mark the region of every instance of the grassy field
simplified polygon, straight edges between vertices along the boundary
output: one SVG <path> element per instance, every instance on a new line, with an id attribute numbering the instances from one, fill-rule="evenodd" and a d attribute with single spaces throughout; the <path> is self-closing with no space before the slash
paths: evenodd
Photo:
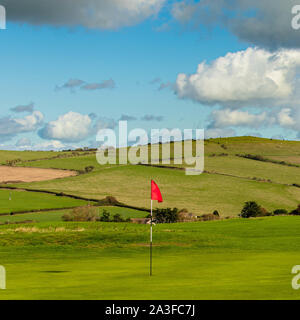
<path id="1" fill-rule="evenodd" d="M 18 164 L 37 167 L 82 170 L 87 166 L 94 166 L 94 171 L 90 173 L 58 180 L 21 184 L 19 186 L 62 192 L 98 199 L 111 195 L 115 197 L 120 201 L 130 205 L 149 208 L 149 179 L 155 179 L 162 189 L 165 201 L 162 206 L 185 208 L 197 214 L 209 213 L 214 210 L 218 210 L 223 216 L 235 216 L 239 214 L 244 202 L 253 200 L 258 202 L 269 210 L 273 210 L 277 208 L 293 209 L 298 203 L 300 199 L 300 189 L 292 186 L 294 184 L 300 184 L 300 168 L 242 158 L 235 154 L 259 154 L 269 158 L 276 157 L 293 157 L 295 160 L 300 153 L 300 142 L 283 141 L 248 137 L 213 139 L 205 141 L 205 168 L 207 172 L 199 176 L 186 176 L 184 171 L 127 165 L 112 165 L 100 166 L 96 161 L 95 155 L 91 155 L 68 158 L 43 160 Z M 139 190 L 137 197 L 135 190 Z M 127 188 L 130 181 L 130 190 Z"/>
<path id="2" fill-rule="evenodd" d="M 59 152 L 45 151 L 7 151 L 1 150 L 0 153 L 0 164 L 5 164 L 7 160 L 8 161 L 18 159 L 20 159 L 24 161 L 44 158 L 53 157 L 59 154 Z"/>
<path id="3" fill-rule="evenodd" d="M 10 223 L 26 221 L 27 220 L 31 220 L 35 222 L 57 222 L 62 221 L 63 214 L 67 213 L 72 211 L 72 209 L 68 210 L 60 210 L 41 212 L 27 213 L 23 214 L 7 215 L 0 215 L 0 223 L 10 222 Z M 101 207 L 98 207 L 100 217 L 104 210 L 109 211 L 111 219 L 115 214 L 120 214 L 124 218 L 141 218 L 145 217 L 149 213 L 145 212 L 126 208 L 105 206 Z"/>
<path id="4" fill-rule="evenodd" d="M 124 223 L 72 223 L 62 222 L 61 217 L 67 211 L 59 208 L 83 205 L 87 202 L 35 192 L 13 191 L 9 201 L 9 190 L 0 190 L 0 212 L 35 210 L 46 208 L 57 208 L 58 210 L 0 217 L 0 223 L 34 220 L 32 224 L 0 225 L 0 265 L 5 265 L 7 272 L 7 290 L 0 291 L 0 299 L 204 299 L 300 299 L 300 293 L 291 287 L 292 267 L 300 263 L 300 216 L 281 216 L 252 219 L 231 219 L 218 221 L 156 225 L 154 232 L 154 276 L 150 279 L 148 275 L 148 253 L 149 226 Z M 255 201 L 270 211 L 280 208 L 290 210 L 296 208 L 300 201 L 300 168 L 281 164 L 239 158 L 237 154 L 261 155 L 269 159 L 284 161 L 288 163 L 300 163 L 300 142 L 283 141 L 246 137 L 213 139 L 205 141 L 205 173 L 198 176 L 186 176 L 184 170 L 130 165 L 98 165 L 95 155 L 78 154 L 67 158 L 43 159 L 50 157 L 42 153 L 0 153 L 0 162 L 14 158 L 36 159 L 30 162 L 19 162 L 17 166 L 82 170 L 89 166 L 95 167 L 92 172 L 62 179 L 25 183 L 15 183 L 16 187 L 61 192 L 99 200 L 111 195 L 127 205 L 149 208 L 150 179 L 154 179 L 162 191 L 164 202 L 160 204 L 155 203 L 154 207 L 170 207 L 185 208 L 198 215 L 209 213 L 217 209 L 222 216 L 237 217 L 246 201 Z M 125 217 L 146 217 L 146 212 L 116 207 L 100 207 L 99 212 L 105 209 L 113 215 L 118 213 Z"/>
<path id="5" fill-rule="evenodd" d="M 100 199 L 113 194 L 119 201 L 132 205 L 142 207 L 149 207 L 150 178 L 154 179 L 159 185 L 163 194 L 165 201 L 157 206 L 163 207 L 167 206 L 181 208 L 186 208 L 197 214 L 208 213 L 217 210 L 223 215 L 235 215 L 239 214 L 245 201 L 253 200 L 257 201 L 270 210 L 283 207 L 289 210 L 297 206 L 300 198 L 300 188 L 293 187 L 280 184 L 258 182 L 251 180 L 214 174 L 202 174 L 198 176 L 186 176 L 184 172 L 170 169 L 164 169 L 148 167 L 127 165 L 129 166 L 116 166 L 99 172 L 56 180 L 39 182 L 27 184 L 20 184 L 20 186 L 31 187 L 44 190 L 50 190 L 58 192 L 62 191 L 71 194 Z M 138 196 L 135 191 L 138 190 Z"/>
<path id="6" fill-rule="evenodd" d="M 1 264 L 7 268 L 7 290 L 0 291 L 0 299 L 160 299 L 300 299 L 300 293 L 291 287 L 292 274 L 291 270 L 294 265 L 299 264 L 300 234 L 300 217 L 271 217 L 247 220 L 237 219 L 220 221 L 164 225 L 155 225 L 154 236 L 154 275 L 151 279 L 148 274 L 148 248 L 149 226 L 119 223 L 40 223 L 35 225 L 11 226 L 0 226 L 0 242 Z"/>
<path id="7" fill-rule="evenodd" d="M 87 204 L 86 201 L 74 199 L 66 197 L 58 197 L 54 195 L 41 193 L 37 192 L 32 192 L 9 190 L 0 190 L 0 214 L 14 212 L 20 212 L 24 211 L 45 209 L 58 208 L 64 208 L 80 206 Z M 11 200 L 8 199 L 11 198 Z"/>

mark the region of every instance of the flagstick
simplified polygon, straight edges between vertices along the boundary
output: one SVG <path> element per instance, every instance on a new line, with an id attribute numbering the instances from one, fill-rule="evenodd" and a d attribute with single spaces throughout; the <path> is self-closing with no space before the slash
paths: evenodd
<path id="1" fill-rule="evenodd" d="M 151 216 L 150 231 L 150 276 L 152 276 L 152 198 L 151 200 Z"/>

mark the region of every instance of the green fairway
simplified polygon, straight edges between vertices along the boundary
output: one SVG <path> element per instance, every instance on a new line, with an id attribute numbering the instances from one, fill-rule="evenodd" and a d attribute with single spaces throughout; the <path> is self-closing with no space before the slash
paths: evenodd
<path id="1" fill-rule="evenodd" d="M 45 209 L 58 208 L 64 208 L 80 206 L 87 204 L 86 201 L 74 199 L 66 197 L 59 197 L 54 195 L 36 192 L 31 192 L 0 189 L 0 213 L 20 212 L 25 211 Z"/>
<path id="2" fill-rule="evenodd" d="M 9 223 L 20 222 L 30 220 L 37 222 L 57 222 L 62 221 L 62 217 L 66 212 L 70 212 L 72 209 L 67 210 L 59 210 L 43 212 L 27 213 L 23 214 L 7 215 L 0 215 L 0 223 L 11 222 Z M 142 218 L 147 216 L 149 213 L 132 209 L 117 207 L 113 207 L 105 206 L 103 207 L 99 207 L 98 210 L 100 217 L 102 214 L 103 210 L 109 211 L 111 219 L 115 214 L 120 214 L 124 218 Z"/>
<path id="3" fill-rule="evenodd" d="M 299 256 L 300 242 L 299 230 L 300 226 L 300 217 L 271 217 L 256 219 L 237 219 L 221 221 L 163 225 L 156 225 L 154 231 L 154 275 L 151 279 L 148 274 L 148 248 L 149 226 L 120 223 L 59 223 L 16 226 L 0 226 L 0 241 L 1 263 L 7 269 L 7 290 L 0 291 L 0 299 L 300 299 L 300 293 L 291 287 L 292 274 L 291 270 L 294 265 L 300 264 Z"/>

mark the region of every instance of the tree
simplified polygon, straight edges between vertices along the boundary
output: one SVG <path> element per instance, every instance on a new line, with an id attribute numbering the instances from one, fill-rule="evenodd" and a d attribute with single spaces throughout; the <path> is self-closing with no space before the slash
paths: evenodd
<path id="1" fill-rule="evenodd" d="M 248 201 L 250 202 L 245 202 L 244 206 L 241 212 L 241 217 L 245 218 L 256 217 L 261 215 L 261 207 L 254 201 Z"/>
<path id="2" fill-rule="evenodd" d="M 102 215 L 100 219 L 100 221 L 105 222 L 110 222 L 110 213 L 108 211 L 104 209 Z"/>

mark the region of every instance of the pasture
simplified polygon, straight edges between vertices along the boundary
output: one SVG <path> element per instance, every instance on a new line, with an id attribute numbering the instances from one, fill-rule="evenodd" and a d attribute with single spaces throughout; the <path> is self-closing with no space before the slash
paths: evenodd
<path id="1" fill-rule="evenodd" d="M 74 199 L 67 197 L 60 197 L 50 194 L 41 193 L 37 192 L 31 192 L 16 190 L 0 189 L 0 214 L 8 214 L 12 212 L 14 213 L 26 211 L 46 209 L 75 207 L 85 205 L 88 203 L 87 201 Z"/>

